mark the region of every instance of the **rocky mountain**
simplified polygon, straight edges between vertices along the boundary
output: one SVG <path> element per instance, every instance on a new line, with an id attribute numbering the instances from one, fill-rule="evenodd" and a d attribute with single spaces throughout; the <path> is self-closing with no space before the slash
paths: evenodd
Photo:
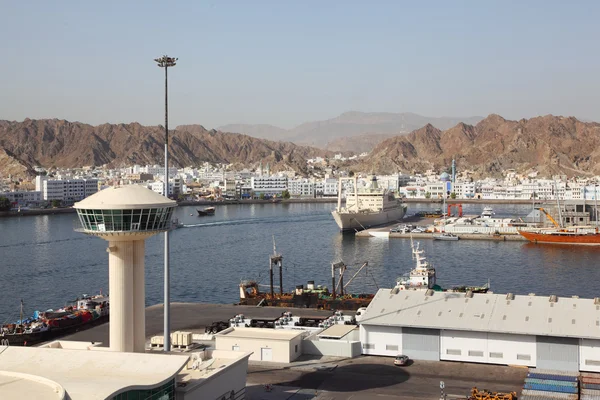
<path id="1" fill-rule="evenodd" d="M 0 171 L 5 174 L 10 169 L 20 173 L 31 170 L 34 166 L 51 167 L 73 167 L 110 165 L 114 167 L 138 164 L 161 164 L 164 159 L 164 128 L 157 126 L 143 126 L 137 123 L 92 125 L 55 119 L 49 120 L 33 120 L 27 119 L 22 122 L 0 121 Z M 261 162 L 270 164 L 272 171 L 287 169 L 302 171 L 306 168 L 306 158 L 331 155 L 323 150 L 300 146 L 287 142 L 277 142 L 258 139 L 250 136 L 204 129 L 200 124 L 170 131 L 169 153 L 171 162 L 177 166 L 196 166 L 206 161 L 214 163 L 231 163 L 238 167 L 255 165 Z"/>
<path id="2" fill-rule="evenodd" d="M 340 138 L 335 139 L 328 143 L 323 147 L 327 150 L 335 152 L 347 152 L 355 154 L 360 154 L 364 152 L 369 152 L 381 142 L 394 136 L 391 134 L 365 134 L 362 135 Z"/>
<path id="3" fill-rule="evenodd" d="M 435 118 L 427 117 L 412 113 L 380 113 L 346 112 L 332 119 L 305 123 L 289 130 L 275 127 L 271 125 L 226 125 L 223 130 L 246 134 L 257 137 L 275 140 L 285 140 L 299 144 L 315 146 L 324 148 L 328 143 L 336 140 L 355 136 L 384 134 L 391 135 L 401 135 L 430 124 L 440 129 L 447 129 L 461 122 L 472 124 L 479 122 L 483 117 L 468 117 L 464 118 L 446 117 Z"/>
<path id="4" fill-rule="evenodd" d="M 582 122 L 573 117 L 554 116 L 550 115 L 516 121 L 506 120 L 500 116 L 492 114 L 475 125 L 460 123 L 449 129 L 442 131 L 429 124 L 405 136 L 397 136 L 381 142 L 361 164 L 355 167 L 358 170 L 372 170 L 381 173 L 387 173 L 399 171 L 423 171 L 429 168 L 440 170 L 450 167 L 453 157 L 460 169 L 469 169 L 486 176 L 497 175 L 503 170 L 512 169 L 522 172 L 537 170 L 541 175 L 548 176 L 559 173 L 570 176 L 600 174 L 600 124 L 593 122 Z"/>

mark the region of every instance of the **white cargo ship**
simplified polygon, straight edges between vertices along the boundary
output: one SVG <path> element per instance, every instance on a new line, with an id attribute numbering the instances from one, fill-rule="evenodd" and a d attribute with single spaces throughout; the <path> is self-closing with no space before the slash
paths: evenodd
<path id="1" fill-rule="evenodd" d="M 336 209 L 331 212 L 337 224 L 342 231 L 351 230 L 357 231 L 401 220 L 404 216 L 406 211 L 406 205 L 402 203 L 402 199 L 396 198 L 392 192 L 378 187 L 377 180 L 374 175 L 369 188 L 358 189 L 358 185 L 357 178 L 340 178 L 338 189 L 338 204 Z M 353 180 L 353 193 L 346 193 L 346 202 L 344 207 L 342 207 L 342 180 Z"/>

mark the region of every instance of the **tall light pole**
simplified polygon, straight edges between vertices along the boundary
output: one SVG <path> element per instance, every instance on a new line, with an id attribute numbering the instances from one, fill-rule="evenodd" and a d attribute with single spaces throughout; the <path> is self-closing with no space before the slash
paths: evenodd
<path id="1" fill-rule="evenodd" d="M 167 230 L 164 234 L 164 351 L 166 352 L 170 351 L 170 282 L 169 259 L 169 231 Z M 164 185 L 164 194 L 168 199 L 168 67 L 174 67 L 178 58 L 169 57 L 165 55 L 155 60 L 159 67 L 165 69 L 165 142 L 164 146 L 165 158 Z"/>

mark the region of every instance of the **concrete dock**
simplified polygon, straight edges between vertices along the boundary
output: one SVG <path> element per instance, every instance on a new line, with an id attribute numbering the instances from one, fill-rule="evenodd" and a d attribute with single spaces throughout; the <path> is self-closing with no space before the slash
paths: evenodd
<path id="1" fill-rule="evenodd" d="M 388 227 L 386 228 L 379 228 L 363 230 L 356 233 L 356 237 L 381 237 L 382 234 L 389 233 L 389 238 L 397 238 L 410 239 L 411 237 L 414 239 L 433 239 L 434 235 L 438 235 L 441 233 L 406 233 L 408 234 L 390 232 Z M 460 240 L 482 240 L 505 241 L 528 241 L 522 235 L 500 235 L 478 234 L 456 234 Z M 375 235 L 371 233 L 375 231 Z"/>
<path id="2" fill-rule="evenodd" d="M 314 309 L 245 306 L 228 304 L 182 303 L 171 303 L 171 331 L 183 330 L 195 333 L 204 333 L 204 328 L 216 321 L 228 321 L 236 315 L 243 314 L 249 318 L 273 318 L 280 317 L 283 312 L 290 311 L 297 316 L 331 316 L 334 312 Z M 108 346 L 109 334 L 109 322 L 62 338 L 60 340 L 85 341 L 102 342 L 104 346 Z M 163 334 L 163 304 L 146 307 L 146 336 L 147 340 L 154 336 Z"/>

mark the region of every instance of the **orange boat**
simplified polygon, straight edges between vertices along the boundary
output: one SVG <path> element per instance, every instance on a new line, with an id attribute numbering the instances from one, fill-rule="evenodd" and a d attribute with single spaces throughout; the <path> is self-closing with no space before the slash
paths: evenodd
<path id="1" fill-rule="evenodd" d="M 573 230 L 562 229 L 560 230 L 538 231 L 537 232 L 529 231 L 519 231 L 520 234 L 531 242 L 536 243 L 565 244 L 580 245 L 600 246 L 600 234 L 597 229 L 595 232 L 584 232 Z"/>

